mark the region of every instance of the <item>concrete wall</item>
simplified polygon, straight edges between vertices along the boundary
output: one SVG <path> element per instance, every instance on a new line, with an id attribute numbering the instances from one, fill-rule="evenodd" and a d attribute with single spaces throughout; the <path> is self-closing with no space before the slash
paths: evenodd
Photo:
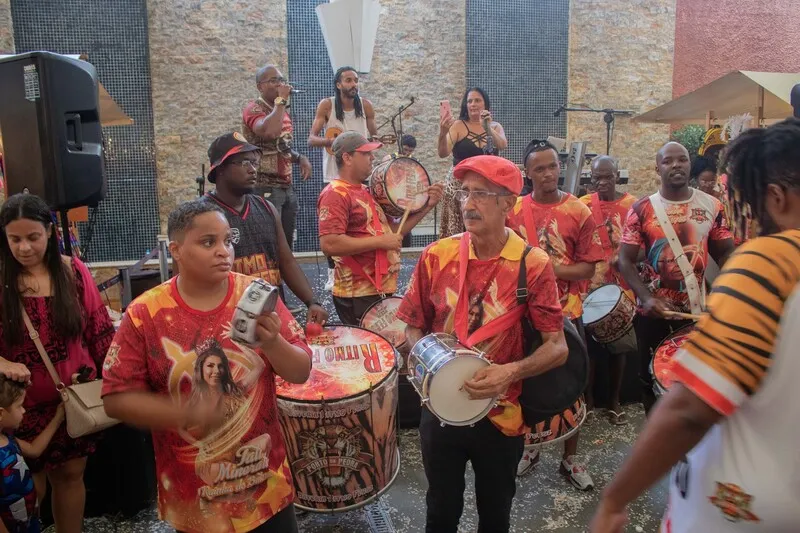
<path id="1" fill-rule="evenodd" d="M 573 104 L 582 104 L 594 108 L 613 108 L 642 112 L 672 99 L 672 63 L 675 27 L 675 0 L 572 0 L 570 26 L 569 83 L 569 101 Z M 620 158 L 621 167 L 630 170 L 629 191 L 637 195 L 650 193 L 656 188 L 655 154 L 660 145 L 668 140 L 669 130 L 667 126 L 634 123 L 629 118 L 617 118 L 611 154 Z M 568 113 L 568 141 L 590 141 L 589 152 L 605 154 L 606 138 L 603 114 L 581 113 Z"/>
<path id="2" fill-rule="evenodd" d="M 256 69 L 268 62 L 286 68 L 286 3 L 282 0 L 269 0 L 269 10 L 262 3 L 222 0 L 148 0 L 149 37 L 159 201 L 162 225 L 166 226 L 166 216 L 176 204 L 196 196 L 194 178 L 200 174 L 200 165 L 205 162 L 208 169 L 207 148 L 211 141 L 222 133 L 241 129 L 241 110 L 244 103 L 257 95 L 254 79 Z"/>
<path id="3" fill-rule="evenodd" d="M 678 97 L 710 82 L 733 70 L 744 70 L 786 72 L 800 72 L 800 27 L 798 23 L 800 3 L 796 0 L 677 0 L 673 86 L 674 97 Z"/>
<path id="4" fill-rule="evenodd" d="M 13 30 L 10 7 L 10 0 L 0 0 L 0 53 L 6 54 L 14 52 L 14 39 Z"/>

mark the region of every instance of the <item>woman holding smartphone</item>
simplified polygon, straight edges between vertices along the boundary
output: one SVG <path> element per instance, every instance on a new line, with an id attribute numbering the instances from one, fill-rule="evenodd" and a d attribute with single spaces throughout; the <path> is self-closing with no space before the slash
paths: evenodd
<path id="1" fill-rule="evenodd" d="M 507 142 L 502 125 L 492 120 L 490 99 L 485 91 L 477 87 L 466 89 L 462 99 L 459 120 L 453 120 L 449 102 L 444 100 L 440 105 L 440 131 L 438 141 L 438 154 L 440 158 L 446 158 L 452 154 L 454 166 L 464 159 L 478 155 L 489 154 L 496 155 L 507 147 Z M 442 201 L 439 238 L 445 238 L 465 231 L 461 211 L 461 207 L 454 197 L 455 192 L 460 188 L 460 184 L 453 179 L 451 167 L 445 182 L 445 195 Z"/>

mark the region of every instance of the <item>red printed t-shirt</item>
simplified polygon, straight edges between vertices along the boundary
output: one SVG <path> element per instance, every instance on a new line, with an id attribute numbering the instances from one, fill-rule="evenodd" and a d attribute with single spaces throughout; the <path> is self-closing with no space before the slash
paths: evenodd
<path id="1" fill-rule="evenodd" d="M 553 204 L 541 204 L 534 201 L 531 195 L 519 197 L 512 211 L 508 216 L 506 225 L 523 237 L 532 246 L 538 246 L 546 252 L 555 266 L 564 265 L 572 265 L 580 262 L 595 263 L 603 260 L 603 253 L 598 236 L 595 231 L 596 227 L 589 208 L 574 196 L 564 192 L 564 197 L 560 202 Z M 564 316 L 570 319 L 582 317 L 582 298 L 586 285 L 586 281 L 570 281 L 557 279 L 560 301 Z M 525 213 L 526 205 L 530 206 L 534 228 L 527 228 Z M 532 241 L 530 237 L 533 232 L 538 232 L 538 240 Z"/>
<path id="2" fill-rule="evenodd" d="M 656 217 L 649 197 L 645 197 L 634 203 L 628 214 L 621 243 L 637 246 L 645 245 L 646 262 L 649 267 L 649 276 L 655 295 L 663 299 L 680 311 L 689 312 L 689 303 L 684 278 L 663 231 Z M 692 188 L 692 195 L 688 200 L 677 202 L 662 199 L 668 217 L 691 265 L 701 287 L 704 283 L 704 274 L 708 259 L 708 240 L 723 240 L 732 238 L 721 202 L 712 196 Z"/>
<path id="3" fill-rule="evenodd" d="M 410 326 L 421 329 L 425 333 L 441 332 L 455 335 L 455 317 L 459 293 L 459 247 L 463 233 L 433 243 L 423 251 L 410 280 L 408 288 L 397 314 L 398 318 Z M 516 290 L 519 278 L 520 262 L 526 243 L 510 230 L 508 241 L 498 257 L 490 260 L 479 260 L 470 245 L 465 287 L 469 301 L 469 332 L 517 307 Z M 560 310 L 552 265 L 542 250 L 533 248 L 526 258 L 527 287 L 529 292 L 528 313 L 536 330 L 546 332 L 560 331 L 563 327 L 563 319 Z M 515 362 L 523 357 L 523 329 L 520 321 L 504 332 L 477 344 L 475 348 L 485 353 L 490 360 L 499 364 Z M 518 398 L 521 391 L 521 381 L 510 386 L 506 397 L 489 414 L 490 419 L 500 431 L 509 436 L 523 435 L 526 431 Z"/>
<path id="4" fill-rule="evenodd" d="M 293 125 L 289 112 L 284 110 L 280 139 L 263 139 L 254 133 L 256 121 L 265 117 L 273 111 L 273 107 L 260 99 L 247 103 L 242 112 L 243 128 L 243 133 L 248 142 L 262 149 L 261 163 L 258 173 L 257 186 L 262 187 L 281 187 L 286 188 L 292 184 L 292 162 L 290 150 L 286 149 L 291 145 L 293 138 Z"/>
<path id="5" fill-rule="evenodd" d="M 328 235 L 345 235 L 356 238 L 365 238 L 392 232 L 384 213 L 365 185 L 354 185 L 339 179 L 334 179 L 321 192 L 317 204 L 320 237 Z M 394 293 L 397 289 L 397 280 L 400 267 L 400 257 L 397 251 L 388 251 L 388 274 L 384 276 L 379 290 L 369 278 L 374 278 L 376 257 L 376 250 L 349 256 L 363 268 L 367 276 L 350 268 L 342 257 L 333 257 L 335 264 L 333 296 L 350 298 Z"/>
<path id="6" fill-rule="evenodd" d="M 589 285 L 590 291 L 606 284 L 615 284 L 621 286 L 631 300 L 635 302 L 635 297 L 616 266 L 619 248 L 625 221 L 630 208 L 637 198 L 625 192 L 622 197 L 613 201 L 606 201 L 600 200 L 599 207 L 604 226 L 609 238 L 611 247 L 610 252 L 606 252 L 609 259 L 596 264 L 595 273 Z M 594 208 L 592 202 L 593 194 L 589 194 L 579 198 L 592 212 L 593 217 L 595 217 Z M 597 227 L 598 234 L 603 229 Z M 604 246 L 602 238 L 600 246 Z"/>
<path id="7" fill-rule="evenodd" d="M 225 420 L 220 427 L 210 429 L 191 427 L 178 430 L 153 432 L 158 484 L 159 516 L 178 530 L 194 533 L 217 531 L 235 533 L 251 531 L 294 501 L 294 490 L 276 405 L 275 374 L 263 351 L 233 341 L 230 337 L 231 322 L 236 304 L 253 278 L 231 272 L 228 293 L 222 304 L 212 311 L 202 312 L 189 308 L 179 295 L 175 278 L 143 294 L 129 306 L 105 360 L 103 371 L 103 395 L 136 391 L 153 392 L 170 398 L 177 404 L 189 406 L 196 402 L 220 401 L 225 411 Z M 282 321 L 281 334 L 287 341 L 311 354 L 300 327 L 282 303 L 278 302 L 276 310 Z M 216 363 L 217 373 L 206 375 L 208 362 Z"/>

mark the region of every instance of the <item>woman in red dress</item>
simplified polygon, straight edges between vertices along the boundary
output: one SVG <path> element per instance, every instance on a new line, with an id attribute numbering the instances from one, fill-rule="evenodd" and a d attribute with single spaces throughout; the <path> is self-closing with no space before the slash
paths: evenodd
<path id="1" fill-rule="evenodd" d="M 62 381 L 67 384 L 71 383 L 73 375 L 81 371 L 89 373 L 89 379 L 96 379 L 114 334 L 114 328 L 89 271 L 78 259 L 60 255 L 56 228 L 52 222 L 50 209 L 42 199 L 30 194 L 17 194 L 9 198 L 0 210 L 0 226 L 5 234 L 0 239 L 0 275 L 2 279 L 2 296 L 0 318 L 0 372 L 13 379 L 30 382 L 25 401 L 26 416 L 17 433 L 20 438 L 30 440 L 41 432 L 54 415 L 60 402 L 60 397 L 23 322 L 21 308 L 25 309 Z M 46 479 L 51 483 L 53 515 L 58 533 L 81 533 L 86 496 L 83 476 L 87 456 L 95 450 L 98 434 L 75 439 L 68 436 L 65 423 L 59 429 L 46 450 L 38 460 L 28 460 L 40 499 L 44 495 Z"/>

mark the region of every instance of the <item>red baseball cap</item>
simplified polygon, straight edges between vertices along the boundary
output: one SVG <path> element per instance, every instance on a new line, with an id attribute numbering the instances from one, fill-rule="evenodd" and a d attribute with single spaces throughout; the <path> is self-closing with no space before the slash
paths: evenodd
<path id="1" fill-rule="evenodd" d="M 479 155 L 464 160 L 457 164 L 453 171 L 454 177 L 459 181 L 463 180 L 466 174 L 471 171 L 478 174 L 494 184 L 504 188 L 515 195 L 519 195 L 523 186 L 523 181 L 522 174 L 518 167 L 512 162 L 502 157 L 491 155 Z"/>

